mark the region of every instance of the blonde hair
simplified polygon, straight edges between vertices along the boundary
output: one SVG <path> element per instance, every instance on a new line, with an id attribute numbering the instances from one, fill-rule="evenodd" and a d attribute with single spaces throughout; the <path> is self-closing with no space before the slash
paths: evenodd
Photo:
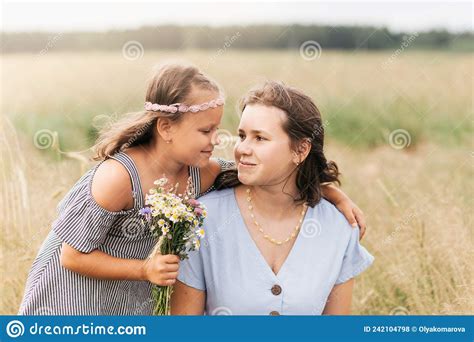
<path id="1" fill-rule="evenodd" d="M 157 119 L 166 117 L 175 122 L 182 119 L 186 113 L 177 112 L 173 113 L 150 111 L 143 111 L 125 114 L 123 118 L 101 129 L 99 136 L 94 147 L 95 154 L 93 160 L 103 160 L 122 150 L 130 147 L 148 143 L 153 138 Z M 194 86 L 200 89 L 215 91 L 221 93 L 221 89 L 216 82 L 204 74 L 196 67 L 191 65 L 177 64 L 167 64 L 158 68 L 154 75 L 151 79 L 147 90 L 145 102 L 147 102 L 169 105 L 175 103 L 185 103 Z"/>

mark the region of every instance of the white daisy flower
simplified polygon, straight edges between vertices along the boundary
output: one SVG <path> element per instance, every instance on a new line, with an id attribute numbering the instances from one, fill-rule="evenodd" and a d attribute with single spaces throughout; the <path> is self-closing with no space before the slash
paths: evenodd
<path id="1" fill-rule="evenodd" d="M 196 230 L 196 233 L 199 238 L 204 238 L 205 234 L 205 232 L 203 228 L 199 228 L 201 229 Z"/>

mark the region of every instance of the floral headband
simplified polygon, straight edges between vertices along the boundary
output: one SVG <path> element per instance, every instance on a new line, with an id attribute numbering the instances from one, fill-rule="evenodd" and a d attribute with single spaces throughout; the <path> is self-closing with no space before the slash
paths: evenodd
<path id="1" fill-rule="evenodd" d="M 181 103 L 177 103 L 169 105 L 154 104 L 150 102 L 145 102 L 145 110 L 150 111 L 158 111 L 170 113 L 183 112 L 181 113 L 189 112 L 196 113 L 200 111 L 204 111 L 210 108 L 215 108 L 218 106 L 222 106 L 225 102 L 223 98 L 219 96 L 219 98 L 203 103 L 199 105 L 194 105 L 188 106 Z"/>

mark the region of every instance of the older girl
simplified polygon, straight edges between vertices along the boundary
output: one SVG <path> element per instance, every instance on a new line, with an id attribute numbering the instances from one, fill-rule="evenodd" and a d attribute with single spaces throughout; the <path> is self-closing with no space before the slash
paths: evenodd
<path id="1" fill-rule="evenodd" d="M 338 181 L 338 168 L 334 162 L 327 161 L 323 152 L 324 131 L 318 109 L 310 98 L 296 89 L 274 82 L 268 82 L 264 86 L 250 91 L 242 103 L 243 110 L 239 128 L 240 141 L 235 146 L 235 160 L 238 165 L 237 172 L 230 171 L 220 176 L 221 185 L 232 187 L 201 197 L 202 202 L 207 205 L 209 214 L 205 222 L 206 237 L 201 250 L 182 263 L 171 305 L 173 314 L 228 314 L 240 315 L 349 314 L 354 278 L 373 263 L 373 257 L 359 243 L 359 230 L 351 228 L 341 213 L 330 203 L 322 198 L 322 183 Z"/>

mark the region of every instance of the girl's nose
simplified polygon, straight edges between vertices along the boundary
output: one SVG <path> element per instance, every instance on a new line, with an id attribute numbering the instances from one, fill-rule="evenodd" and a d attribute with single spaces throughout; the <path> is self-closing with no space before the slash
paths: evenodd
<path id="1" fill-rule="evenodd" d="M 221 143 L 221 140 L 219 136 L 219 131 L 217 131 L 212 135 L 211 140 L 211 142 L 213 146 L 218 145 Z"/>

